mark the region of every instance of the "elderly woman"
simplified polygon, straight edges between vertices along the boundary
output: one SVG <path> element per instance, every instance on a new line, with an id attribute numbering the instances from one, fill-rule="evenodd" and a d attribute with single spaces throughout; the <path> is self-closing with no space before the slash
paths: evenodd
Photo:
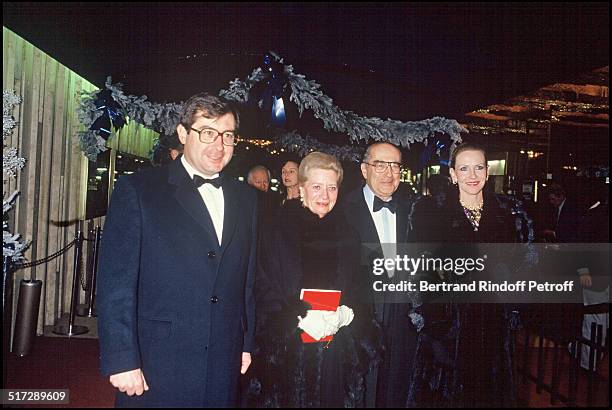
<path id="1" fill-rule="evenodd" d="M 258 308 L 258 348 L 255 354 L 251 393 L 256 396 L 253 405 L 265 407 L 350 407 L 363 405 L 364 375 L 377 356 L 377 350 L 373 347 L 379 334 L 372 314 L 367 283 L 361 280 L 359 259 L 360 247 L 358 237 L 344 219 L 343 213 L 336 207 L 343 170 L 338 160 L 331 155 L 315 152 L 305 157 L 299 167 L 299 189 L 301 202 L 283 207 L 278 216 L 261 238 L 258 276 L 256 280 L 256 300 Z M 300 300 L 302 289 L 318 289 L 341 291 L 338 310 L 333 307 L 328 311 L 310 310 L 310 305 Z M 308 343 L 302 331 L 313 337 Z M 331 341 L 323 338 L 333 336 Z"/>
<path id="2" fill-rule="evenodd" d="M 424 326 L 420 332 L 416 355 L 416 366 L 408 401 L 408 406 L 462 407 L 503 406 L 515 406 L 510 334 L 510 329 L 516 325 L 517 316 L 508 305 L 494 304 L 425 304 L 419 309 L 424 319 Z M 485 150 L 480 146 L 469 142 L 458 146 L 451 157 L 450 176 L 456 189 L 450 192 L 442 206 L 431 210 L 429 214 L 417 223 L 412 223 L 411 241 L 444 242 L 448 244 L 507 243 L 516 242 L 515 224 L 509 212 L 501 207 L 494 194 L 487 193 L 484 189 L 488 178 L 488 168 Z M 506 248 L 500 247 L 500 253 Z"/>

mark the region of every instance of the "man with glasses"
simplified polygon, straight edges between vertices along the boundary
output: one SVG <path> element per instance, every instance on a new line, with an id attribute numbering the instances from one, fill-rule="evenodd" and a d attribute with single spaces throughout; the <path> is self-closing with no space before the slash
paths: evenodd
<path id="1" fill-rule="evenodd" d="M 375 249 L 367 257 L 370 261 L 376 258 L 395 258 L 396 243 L 407 242 L 408 224 L 410 207 L 408 203 L 400 203 L 395 194 L 399 186 L 402 164 L 401 151 L 395 146 L 389 143 L 375 143 L 368 147 L 361 164 L 361 172 L 365 180 L 365 186 L 348 194 L 343 206 L 347 219 L 358 231 L 364 249 Z M 385 303 L 377 297 L 374 305 L 375 315 L 383 330 L 384 342 L 386 349 L 383 360 L 377 371 L 368 377 L 366 395 L 368 407 L 404 407 L 412 370 L 412 358 L 416 342 L 416 332 L 408 315 L 410 306 L 402 303 Z M 371 269 L 363 273 L 369 275 L 372 281 L 375 280 Z M 389 278 L 394 277 L 394 271 L 387 271 Z"/>
<path id="2" fill-rule="evenodd" d="M 236 407 L 239 375 L 248 369 L 253 340 L 254 318 L 253 282 L 255 262 L 257 209 L 255 192 L 240 182 L 229 179 L 222 172 L 232 157 L 239 125 L 238 113 L 225 101 L 209 94 L 200 94 L 190 98 L 183 106 L 177 131 L 179 140 L 184 146 L 183 156 L 167 165 L 120 178 L 114 191 L 104 229 L 98 287 L 98 301 L 101 371 L 118 390 L 116 403 L 117 407 Z"/>

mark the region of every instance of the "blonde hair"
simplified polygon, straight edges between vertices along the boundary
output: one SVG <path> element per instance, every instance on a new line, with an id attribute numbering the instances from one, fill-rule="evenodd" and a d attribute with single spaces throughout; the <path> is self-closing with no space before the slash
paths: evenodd
<path id="1" fill-rule="evenodd" d="M 319 152 L 312 152 L 305 157 L 300 163 L 298 173 L 298 180 L 300 185 L 303 185 L 308 179 L 309 172 L 316 169 L 327 170 L 331 170 L 336 172 L 338 176 L 338 187 L 341 183 L 343 178 L 343 169 L 341 164 L 335 156 Z"/>

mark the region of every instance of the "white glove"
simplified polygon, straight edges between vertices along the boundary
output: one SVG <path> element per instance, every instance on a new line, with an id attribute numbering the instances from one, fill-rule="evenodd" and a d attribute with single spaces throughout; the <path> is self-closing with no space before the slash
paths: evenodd
<path id="1" fill-rule="evenodd" d="M 320 310 L 308 310 L 305 317 L 298 316 L 298 328 L 302 329 L 307 333 L 314 339 L 318 341 L 324 337 L 326 323 L 322 316 L 326 313 L 334 313 Z"/>
<path id="2" fill-rule="evenodd" d="M 334 335 L 336 334 L 340 327 L 346 326 L 350 324 L 354 318 L 354 314 L 352 309 L 342 304 L 336 311 L 308 310 L 307 314 L 304 318 L 298 317 L 299 320 L 298 327 L 306 332 L 315 340 L 319 340 L 327 336 Z"/>
<path id="3" fill-rule="evenodd" d="M 338 321 L 338 329 L 343 326 L 347 326 L 351 323 L 354 318 L 354 314 L 353 310 L 345 305 L 340 305 L 335 313 Z"/>

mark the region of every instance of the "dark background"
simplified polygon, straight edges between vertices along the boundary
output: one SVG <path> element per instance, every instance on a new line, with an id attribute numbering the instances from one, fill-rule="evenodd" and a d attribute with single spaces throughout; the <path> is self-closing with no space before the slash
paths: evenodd
<path id="1" fill-rule="evenodd" d="M 261 64 L 265 51 L 274 50 L 299 72 L 323 85 L 323 90 L 343 109 L 354 110 L 361 115 L 406 120 L 419 120 L 438 115 L 453 118 L 479 107 L 609 64 L 609 3 L 439 3 L 429 4 L 407 3 L 294 3 L 118 3 L 53 3 L 3 2 L 3 24 L 98 86 L 102 86 L 107 76 L 124 83 L 126 92 L 135 95 L 146 94 L 154 102 L 183 100 L 196 92 L 224 88 L 236 77 L 243 78 Z"/>
<path id="2" fill-rule="evenodd" d="M 358 115 L 413 121 L 439 116 L 461 120 L 465 113 L 536 89 L 544 85 L 570 80 L 580 74 L 609 64 L 609 6 L 608 2 L 594 3 L 288 3 L 77 3 L 4 2 L 3 7 L 3 24 L 100 88 L 110 74 L 114 82 L 123 82 L 125 94 L 146 95 L 154 102 L 179 102 L 200 91 L 217 92 L 235 78 L 243 79 L 262 63 L 264 53 L 272 49 L 298 72 L 322 85 L 322 89 L 342 109 L 355 111 Z M 294 104 L 286 104 L 288 115 L 287 126 L 331 144 L 347 144 L 348 136 L 326 132 L 309 111 L 298 121 Z M 238 150 L 231 167 L 239 175 L 256 163 L 267 164 L 277 176 L 285 155 L 270 157 L 265 150 Z M 415 162 L 421 147 L 418 143 L 405 157 Z M 349 177 L 359 181 L 359 175 L 349 172 Z"/>

